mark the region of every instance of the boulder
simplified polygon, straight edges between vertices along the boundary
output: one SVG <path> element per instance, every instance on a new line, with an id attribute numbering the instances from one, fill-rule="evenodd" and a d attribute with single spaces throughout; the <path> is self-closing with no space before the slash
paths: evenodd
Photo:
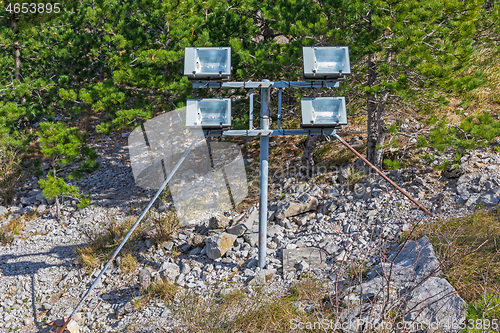
<path id="1" fill-rule="evenodd" d="M 151 273 L 150 269 L 146 267 L 146 268 L 141 269 L 139 272 L 139 280 L 138 278 L 139 284 L 139 289 L 142 291 L 146 290 L 149 286 L 151 283 Z"/>
<path id="2" fill-rule="evenodd" d="M 343 300 L 344 305 L 348 307 L 341 315 L 341 321 L 359 321 L 378 324 L 381 318 L 387 318 L 387 314 L 382 314 L 383 309 L 394 309 L 405 323 L 427 327 L 429 332 L 460 332 L 458 325 L 465 321 L 465 303 L 459 296 L 454 289 L 441 275 L 440 271 L 441 267 L 430 241 L 425 236 L 416 241 L 410 241 L 395 249 L 388 257 L 388 261 L 376 265 L 367 275 L 368 279 L 359 285 L 348 290 Z M 357 330 L 347 330 L 347 332 L 357 332 Z"/>
<path id="3" fill-rule="evenodd" d="M 122 317 L 120 316 L 125 316 L 125 315 L 134 311 L 134 306 L 132 302 L 133 301 L 128 301 L 121 307 L 117 310 L 117 316 Z"/>
<path id="4" fill-rule="evenodd" d="M 337 253 L 340 249 L 340 248 L 335 241 L 331 240 L 326 240 L 328 241 L 323 241 L 323 242 L 319 244 L 319 247 L 326 251 L 329 255 L 333 255 Z"/>
<path id="5" fill-rule="evenodd" d="M 226 231 L 229 232 L 227 233 L 239 236 L 243 235 L 245 233 L 249 233 L 254 232 L 254 229 L 258 230 L 259 210 L 254 206 L 250 211 L 247 218 L 239 218 L 237 223 Z M 257 226 L 257 228 L 254 227 Z"/>
<path id="6" fill-rule="evenodd" d="M 227 229 L 227 233 L 232 234 L 238 236 L 242 236 L 248 229 L 244 223 L 241 223 Z"/>
<path id="7" fill-rule="evenodd" d="M 409 322 L 414 322 L 431 323 L 436 326 L 442 326 L 441 329 L 448 332 L 455 331 L 452 327 L 446 327 L 447 322 L 456 326 L 465 320 L 464 314 L 466 303 L 457 294 L 455 290 L 447 280 L 439 277 L 430 277 L 421 284 L 411 289 L 405 296 L 406 301 L 402 313 L 405 314 L 403 320 Z"/>
<path id="8" fill-rule="evenodd" d="M 351 177 L 352 173 L 352 169 L 350 167 L 346 167 L 341 169 L 340 170 L 337 177 L 337 181 L 342 184 L 347 182 L 350 177 Z"/>
<path id="9" fill-rule="evenodd" d="M 255 233 L 250 233 L 244 234 L 244 236 L 243 237 L 246 242 L 250 244 L 251 247 L 253 247 L 257 245 L 259 241 L 259 233 L 257 232 L 253 232 Z"/>
<path id="10" fill-rule="evenodd" d="M 206 253 L 208 257 L 212 259 L 216 259 L 220 258 L 232 247 L 235 240 L 236 240 L 237 236 L 232 234 L 227 233 L 223 233 L 219 234 L 208 237 L 205 239 L 206 249 Z"/>
<path id="11" fill-rule="evenodd" d="M 3 206 L 0 206 L 0 217 L 4 216 L 5 215 L 9 212 L 7 208 Z"/>
<path id="12" fill-rule="evenodd" d="M 161 266 L 159 271 L 160 275 L 161 276 L 171 282 L 174 282 L 177 277 L 178 277 L 180 273 L 180 269 L 178 265 L 172 262 L 164 262 Z"/>
<path id="13" fill-rule="evenodd" d="M 303 271 L 304 272 L 309 270 L 309 264 L 305 261 L 303 260 L 299 262 L 296 266 L 299 271 Z"/>
<path id="14" fill-rule="evenodd" d="M 32 205 L 34 203 L 35 199 L 34 197 L 26 198 L 28 197 L 22 197 L 20 200 L 22 205 L 25 206 Z"/>
<path id="15" fill-rule="evenodd" d="M 283 229 L 281 226 L 274 224 L 267 226 L 267 236 L 268 238 L 272 238 L 277 235 L 282 234 L 283 234 Z"/>
<path id="16" fill-rule="evenodd" d="M 275 215 L 276 219 L 283 219 L 301 214 L 309 211 L 313 211 L 317 209 L 318 205 L 318 200 L 305 192 L 299 196 L 297 200 L 289 199 L 279 203 L 276 210 Z"/>
<path id="17" fill-rule="evenodd" d="M 212 229 L 222 229 L 224 230 L 229 226 L 230 220 L 229 218 L 223 215 L 219 214 L 218 215 L 211 217 L 209 221 L 209 228 Z"/>
<path id="18" fill-rule="evenodd" d="M 286 272 L 294 271 L 298 268 L 302 267 L 301 269 L 307 266 L 308 269 L 321 268 L 326 267 L 326 253 L 322 249 L 311 247 L 306 248 L 283 249 L 283 271 Z"/>
<path id="19" fill-rule="evenodd" d="M 266 285 L 266 279 L 265 270 L 259 270 L 255 275 L 249 282 L 248 284 L 252 286 L 259 286 Z"/>

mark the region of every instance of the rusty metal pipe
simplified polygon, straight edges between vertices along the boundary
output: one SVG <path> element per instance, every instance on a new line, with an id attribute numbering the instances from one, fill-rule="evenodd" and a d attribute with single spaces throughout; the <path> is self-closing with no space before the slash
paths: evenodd
<path id="1" fill-rule="evenodd" d="M 421 204 L 416 200 L 409 195 L 406 191 L 399 186 L 371 163 L 352 147 L 339 136 L 336 134 L 333 135 L 350 150 L 361 159 L 369 166 L 374 169 L 374 170 L 394 187 L 414 203 L 421 209 L 430 216 L 433 217 L 433 214 L 428 210 Z"/>

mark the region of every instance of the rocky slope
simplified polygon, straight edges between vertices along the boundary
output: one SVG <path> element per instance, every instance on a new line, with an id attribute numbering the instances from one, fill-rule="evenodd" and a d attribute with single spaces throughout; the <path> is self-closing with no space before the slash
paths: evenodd
<path id="1" fill-rule="evenodd" d="M 134 253 L 140 264 L 136 271 L 124 275 L 116 264 L 108 271 L 96 290 L 84 306 L 80 322 L 82 332 L 121 332 L 132 323 L 140 325 L 140 331 L 171 331 L 180 325 L 171 308 L 162 302 L 151 302 L 143 309 L 134 309 L 132 300 L 154 279 L 164 276 L 187 290 L 196 290 L 201 296 L 242 286 L 250 293 L 255 286 L 264 285 L 272 292 L 281 293 L 306 274 L 329 282 L 332 292 L 336 291 L 350 310 L 343 313 L 344 318 L 362 318 L 369 307 L 371 314 L 379 307 L 378 296 L 383 267 L 394 258 L 401 232 L 410 230 L 418 223 L 467 214 L 478 204 L 496 206 L 500 199 L 500 158 L 497 153 L 486 150 L 475 150 L 461 159 L 459 169 L 436 174 L 431 168 L 415 168 L 390 172 L 390 177 L 409 191 L 436 215 L 431 219 L 379 177 L 370 175 L 354 183 L 360 167 L 358 163 L 334 173 L 325 175 L 326 181 L 316 183 L 298 174 L 288 175 L 271 183 L 272 198 L 269 204 L 268 247 L 267 270 L 257 269 L 258 219 L 257 206 L 243 213 L 218 215 L 201 225 L 183 228 L 171 240 L 156 246 L 144 235 L 143 245 Z M 25 226 L 10 245 L 0 246 L 0 289 L 4 290 L 0 298 L 0 332 L 48 332 L 47 322 L 61 317 L 75 306 L 80 296 L 98 274 L 98 269 L 89 272 L 77 264 L 75 248 L 88 242 L 87 235 L 95 234 L 113 220 L 119 220 L 142 207 L 150 194 L 136 187 L 131 174 L 126 149 L 109 145 L 101 151 L 101 170 L 85 180 L 83 186 L 93 194 L 95 205 L 78 211 L 74 200 L 65 200 L 61 222 L 54 219 L 54 207 L 42 198 L 34 177 L 20 192 L 15 206 L 0 207 L 1 225 L 32 210 L 39 212 Z M 409 246 L 403 261 L 398 261 L 402 271 L 418 262 L 416 247 L 428 248 L 425 269 L 413 272 L 415 277 L 432 277 L 430 290 L 450 290 L 450 285 L 430 268 L 439 264 L 428 244 L 422 240 Z M 363 285 L 350 280 L 348 268 L 354 262 L 372 269 Z M 398 296 L 400 306 L 406 309 L 418 300 L 407 292 Z M 424 316 L 427 321 L 442 317 L 439 307 L 433 307 Z M 461 318 L 460 299 L 451 291 L 456 317 Z M 409 280 L 401 278 L 397 285 L 400 291 L 408 287 Z M 165 214 L 165 204 L 155 209 L 157 215 Z M 407 315 L 415 319 L 411 311 Z"/>

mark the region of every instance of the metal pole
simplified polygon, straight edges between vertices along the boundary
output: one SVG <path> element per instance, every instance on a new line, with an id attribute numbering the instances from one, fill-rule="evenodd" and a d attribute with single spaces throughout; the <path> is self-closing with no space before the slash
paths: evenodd
<path id="1" fill-rule="evenodd" d="M 260 138 L 260 178 L 259 189 L 260 193 L 259 198 L 259 243 L 258 264 L 260 268 L 264 268 L 266 266 L 267 234 L 267 221 L 268 199 L 268 169 L 269 147 L 269 135 L 262 135 Z M 270 110 L 269 106 L 270 98 L 270 88 L 261 88 L 260 94 L 261 104 L 261 130 L 268 130 L 270 127 Z M 269 82 L 269 80 L 263 80 L 263 82 Z"/>
<path id="2" fill-rule="evenodd" d="M 405 190 L 400 187 L 393 181 L 389 178 L 381 171 L 377 168 L 371 163 L 352 147 L 339 136 L 337 134 L 333 134 L 336 138 L 356 155 L 364 162 L 373 169 L 387 181 L 409 199 L 413 202 L 421 209 L 430 216 L 432 217 L 434 215 L 429 211 L 421 204 L 416 200 L 409 195 Z"/>
<path id="3" fill-rule="evenodd" d="M 199 138 L 198 137 L 193 140 L 191 144 L 182 156 L 154 196 L 140 216 L 131 228 L 121 243 L 115 251 L 112 256 L 104 267 L 71 314 L 67 321 L 64 324 L 60 332 L 64 332 L 64 331 L 69 323 L 80 309 L 84 302 L 90 294 L 100 280 L 104 273 L 121 250 L 132 234 L 133 232 L 140 223 L 154 203 L 185 159 L 188 154 L 192 149 L 196 143 Z"/>
<path id="4" fill-rule="evenodd" d="M 253 110 L 254 94 L 253 89 L 250 89 L 250 98 L 249 115 L 249 130 L 253 130 Z"/>
<path id="5" fill-rule="evenodd" d="M 281 87 L 278 91 L 278 114 L 277 125 L 277 129 L 279 130 L 281 129 L 281 125 L 282 109 L 281 111 L 282 105 L 282 91 Z"/>

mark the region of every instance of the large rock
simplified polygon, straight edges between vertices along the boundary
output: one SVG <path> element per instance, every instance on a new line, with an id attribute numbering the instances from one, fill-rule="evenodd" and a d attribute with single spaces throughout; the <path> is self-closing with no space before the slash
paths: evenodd
<path id="1" fill-rule="evenodd" d="M 440 265 L 433 248 L 426 236 L 416 241 L 411 241 L 402 245 L 391 253 L 388 261 L 377 265 L 367 274 L 368 279 L 357 286 L 350 289 L 343 301 L 348 308 L 341 315 L 341 321 L 359 321 L 376 324 L 380 322 L 380 318 L 387 318 L 387 314 L 381 314 L 385 310 L 390 309 L 397 312 L 398 317 L 402 318 L 404 323 L 414 325 L 421 325 L 427 328 L 427 332 L 458 332 L 460 323 L 464 322 L 465 303 L 458 295 L 452 286 L 445 279 L 441 278 Z M 347 330 L 347 332 L 357 332 L 357 330 Z"/>
<path id="2" fill-rule="evenodd" d="M 267 237 L 268 241 L 277 235 L 281 234 L 283 233 L 283 229 L 281 226 L 273 224 L 272 225 L 268 224 L 267 227 Z M 249 243 L 251 247 L 258 245 L 259 241 L 259 232 L 257 231 L 258 232 L 252 232 L 246 233 L 243 235 L 243 239 L 248 243 Z M 258 230 L 258 226 L 257 229 Z"/>
<path id="3" fill-rule="evenodd" d="M 303 193 L 295 200 L 287 200 L 283 202 L 279 203 L 275 213 L 276 218 L 282 219 L 294 216 L 310 211 L 316 210 L 318 206 L 318 200 L 307 193 Z"/>
<path id="4" fill-rule="evenodd" d="M 34 203 L 35 199 L 34 197 L 26 198 L 28 197 L 22 197 L 20 200 L 22 205 L 25 206 L 32 205 Z"/>
<path id="5" fill-rule="evenodd" d="M 227 228 L 227 233 L 238 236 L 242 236 L 247 230 L 249 230 L 245 224 L 241 223 L 238 224 L 228 229 Z"/>
<path id="6" fill-rule="evenodd" d="M 342 184 L 347 182 L 348 180 L 351 176 L 353 172 L 352 168 L 348 167 L 344 167 L 346 168 L 341 168 L 337 176 L 337 181 Z"/>
<path id="7" fill-rule="evenodd" d="M 280 226 L 275 224 L 269 225 L 268 223 L 267 228 L 267 236 L 268 238 L 272 238 L 276 236 L 276 235 L 283 234 L 283 227 Z"/>
<path id="8" fill-rule="evenodd" d="M 426 236 L 425 236 L 416 241 L 410 241 L 406 243 L 399 253 L 399 249 L 391 253 L 387 262 L 379 264 L 368 273 L 368 277 L 379 276 L 390 276 L 393 281 L 399 283 L 412 283 L 420 279 L 423 279 L 431 275 L 441 277 L 440 265 L 435 253 L 432 245 Z"/>
<path id="9" fill-rule="evenodd" d="M 243 223 L 248 226 L 249 229 L 251 229 L 251 226 L 256 223 L 258 223 L 259 217 L 259 210 L 255 207 L 254 207 L 250 210 L 249 215 Z"/>
<path id="10" fill-rule="evenodd" d="M 481 203 L 488 206 L 493 206 L 498 205 L 498 204 L 500 201 L 500 196 L 495 196 L 495 193 L 487 193 L 481 197 L 480 202 Z"/>
<path id="11" fill-rule="evenodd" d="M 431 326 L 440 326 L 445 331 L 451 332 L 456 331 L 453 327 L 446 328 L 446 323 L 451 323 L 458 327 L 458 324 L 465 320 L 464 313 L 466 303 L 457 294 L 455 290 L 448 281 L 442 278 L 434 277 L 430 277 L 421 284 L 414 287 L 405 295 L 406 302 L 402 312 L 404 315 L 403 320 L 409 322 L 433 323 Z"/>
<path id="12" fill-rule="evenodd" d="M 221 257 L 232 247 L 235 240 L 236 240 L 237 236 L 232 234 L 226 233 L 225 232 L 220 234 L 211 236 L 205 239 L 206 247 L 206 253 L 209 258 L 213 259 L 217 259 Z"/>
<path id="13" fill-rule="evenodd" d="M 252 286 L 261 286 L 266 285 L 266 271 L 264 270 L 259 270 L 255 275 L 249 282 L 248 284 Z"/>
<path id="14" fill-rule="evenodd" d="M 302 265 L 301 263 L 307 263 L 308 268 L 312 269 L 317 268 L 322 268 L 326 267 L 326 252 L 321 249 L 312 247 L 307 248 L 283 249 L 283 270 L 286 274 L 286 272 L 294 271 Z"/>
<path id="15" fill-rule="evenodd" d="M 243 235 L 244 240 L 248 243 L 249 243 L 251 247 L 253 247 L 257 245 L 259 241 L 259 233 L 257 232 L 251 232 L 253 233 L 248 233 Z"/>
<path id="16" fill-rule="evenodd" d="M 142 291 L 146 290 L 150 285 L 151 283 L 151 273 L 150 269 L 146 267 L 146 268 L 141 269 L 139 272 L 138 280 L 139 288 Z"/>
<path id="17" fill-rule="evenodd" d="M 340 248 L 335 240 L 326 240 L 319 244 L 319 247 L 326 251 L 329 255 L 333 255 L 339 252 Z"/>
<path id="18" fill-rule="evenodd" d="M 9 212 L 7 208 L 3 206 L 0 206 L 0 217 L 2 217 L 8 213 Z"/>
<path id="19" fill-rule="evenodd" d="M 40 193 L 35 196 L 35 200 L 41 203 L 45 203 L 47 202 L 43 194 L 44 193 Z"/>
<path id="20" fill-rule="evenodd" d="M 171 282 L 174 282 L 177 277 L 178 277 L 180 273 L 180 269 L 178 265 L 172 262 L 164 262 L 161 266 L 159 272 L 161 276 Z"/>
<path id="21" fill-rule="evenodd" d="M 211 217 L 209 221 L 209 228 L 212 229 L 224 229 L 224 230 L 229 226 L 230 220 L 229 218 L 223 215 L 219 214 L 218 215 Z"/>
<path id="22" fill-rule="evenodd" d="M 249 215 L 246 219 L 241 217 L 240 221 L 233 226 L 231 228 L 227 229 L 227 233 L 239 236 L 241 236 L 245 233 L 249 233 L 254 232 L 255 227 L 253 226 L 258 225 L 259 214 L 259 210 L 254 207 L 249 211 Z"/>

